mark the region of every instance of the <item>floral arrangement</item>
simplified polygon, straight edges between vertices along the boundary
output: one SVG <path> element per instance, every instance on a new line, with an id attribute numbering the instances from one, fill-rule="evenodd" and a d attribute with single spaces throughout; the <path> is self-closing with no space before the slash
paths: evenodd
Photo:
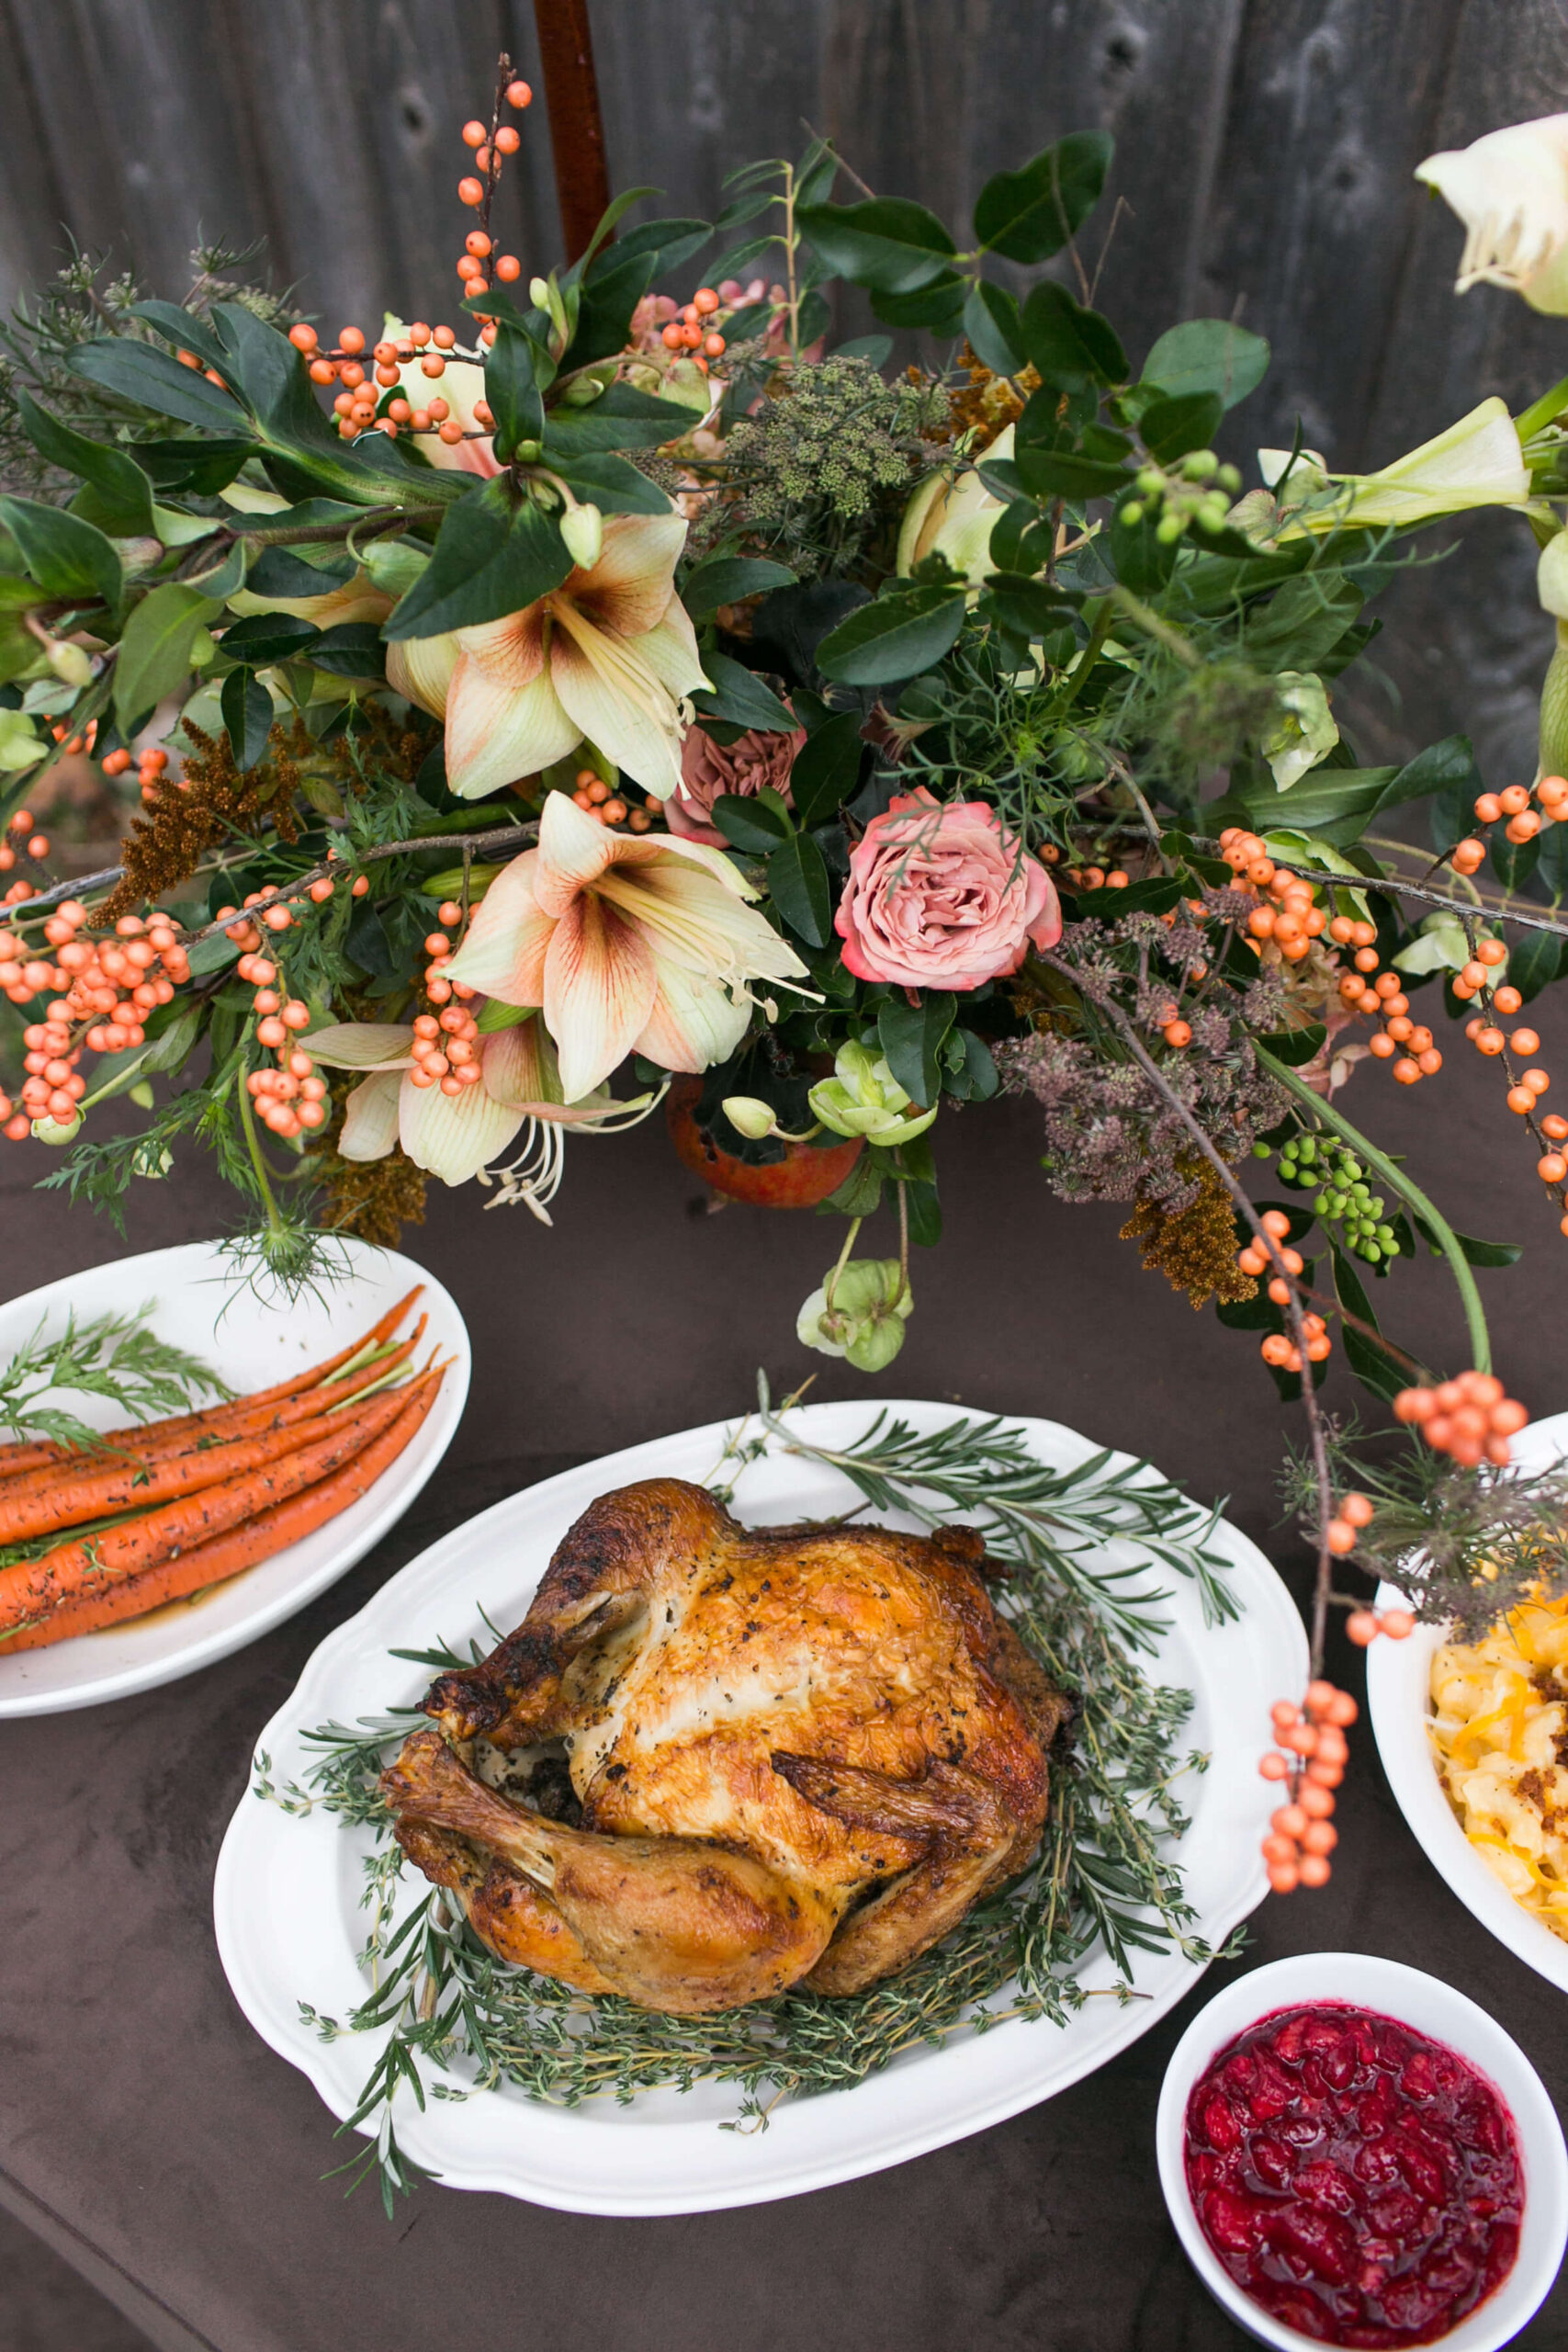
<path id="1" fill-rule="evenodd" d="M 9 329 L 0 385 L 0 864 L 10 867 L 0 978 L 12 1014 L 5 1135 L 59 1157 L 43 1181 L 107 1208 L 203 1145 L 244 1204 L 239 1247 L 286 1283 L 308 1279 L 336 1232 L 391 1240 L 434 1178 L 547 1214 L 568 1146 L 663 1110 L 681 1154 L 722 1193 L 844 1217 L 844 1246 L 798 1317 L 805 1346 L 876 1373 L 897 1354 L 916 1295 L 911 1252 L 938 1241 L 942 1123 L 1007 1090 L 1040 1105 L 1046 1182 L 1063 1198 L 1122 1200 L 1145 1263 L 1242 1332 L 1306 1414 L 1319 1668 L 1332 1562 L 1457 1512 L 1472 1534 L 1429 1546 L 1434 1611 L 1474 1584 L 1480 1496 L 1526 1416 L 1495 1374 L 1472 1270 L 1519 1251 L 1462 1236 L 1340 1103 L 1440 1077 L 1452 1022 L 1485 1057 L 1568 1232 L 1568 1115 L 1552 1113 L 1526 1003 L 1560 977 L 1568 808 L 1568 382 L 1514 418 L 1496 396 L 1377 473 L 1337 475 L 1312 449 L 1262 450 L 1255 487 L 1213 446 L 1269 365 L 1264 341 L 1232 322 L 1179 322 L 1133 364 L 1079 252 L 1112 152 L 1101 132 L 1072 133 L 981 188 L 964 242 L 919 203 L 862 191 L 829 145 L 739 171 L 717 222 L 628 217 L 651 190 L 621 197 L 570 266 L 537 274 L 491 234 L 492 202 L 531 94 L 503 65 L 490 119 L 468 123 L 456 322 L 323 331 L 209 254 L 183 302 L 152 300 L 82 261 Z M 1334 714 L 1337 683 L 1373 634 L 1366 611 L 1421 526 L 1482 505 L 1506 508 L 1533 534 L 1558 645 L 1545 672 L 1538 775 L 1490 791 L 1457 736 L 1395 767 L 1363 765 Z M 1467 223 L 1462 271 L 1566 313 L 1562 119 L 1500 132 L 1421 168 Z M 38 815 L 68 752 L 140 794 L 115 870 L 55 883 Z M 1331 1351 L 1418 1433 L 1419 1498 L 1361 1493 L 1314 1393 Z M 1447 1257 L 1466 1319 L 1466 1370 L 1448 1382 L 1387 1336 L 1369 1294 L 1424 1246 Z M 833 281 L 861 289 L 887 330 L 829 345 Z M 1327 1872 L 1291 1826 L 1271 1857 L 1281 1886 Z M 1285 1198 L 1255 1204 L 1241 1178 L 1266 1162 Z M 1340 1719 L 1315 1682 L 1329 1782 Z M 891 372 L 894 334 L 918 334 L 924 359 Z M 130 1130 L 99 1106 L 128 1094 L 145 1118 Z"/>

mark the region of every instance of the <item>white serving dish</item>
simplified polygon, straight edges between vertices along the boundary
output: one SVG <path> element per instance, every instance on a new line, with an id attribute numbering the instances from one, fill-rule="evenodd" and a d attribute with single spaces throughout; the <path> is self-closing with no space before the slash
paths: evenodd
<path id="1" fill-rule="evenodd" d="M 1205 2238 L 1187 2188 L 1184 2157 L 1187 2105 L 1194 2086 L 1215 2053 L 1260 2019 L 1284 2008 L 1325 2001 L 1351 2005 L 1387 2016 L 1449 2046 L 1472 2063 L 1500 2094 L 1514 2120 L 1525 2177 L 1525 2209 L 1516 2265 L 1496 2290 L 1457 2327 L 1433 2341 L 1446 2352 L 1498 2352 L 1517 2335 L 1551 2291 L 1568 2241 L 1568 2155 L 1551 2097 L 1523 2052 L 1486 2011 L 1442 1981 L 1401 1963 L 1367 1954 L 1313 1951 L 1267 1964 L 1234 1981 L 1202 2008 L 1179 2041 L 1166 2070 L 1156 2118 L 1156 2153 L 1162 2189 L 1183 2248 L 1205 2286 L 1240 2327 L 1276 2352 L 1314 2352 L 1318 2341 L 1273 2319 L 1232 2279 Z"/>
<path id="2" fill-rule="evenodd" d="M 1138 1958 L 1135 2001 L 1090 1998 L 1065 2027 L 1019 2022 L 910 2053 L 850 2091 L 778 2105 L 765 2131 L 741 2133 L 716 2128 L 737 2113 L 737 2094 L 718 2086 L 645 2094 L 626 2109 L 605 2100 L 566 2111 L 534 2103 L 510 2086 L 461 2102 L 398 2096 L 395 2122 L 400 2147 L 450 2187 L 501 2191 L 558 2209 L 634 2216 L 703 2211 L 770 2200 L 864 2175 L 988 2127 L 1079 2081 L 1146 2030 L 1189 1990 L 1199 1970 L 1172 1951 Z M 487 1637 L 479 1611 L 504 1629 L 518 1623 L 556 1544 L 593 1497 L 654 1473 L 703 1480 L 721 1453 L 727 1425 L 717 1423 L 628 1450 L 542 1483 L 494 1506 L 415 1560 L 320 1646 L 294 1692 L 259 1737 L 276 1783 L 300 1777 L 311 1760 L 299 1731 L 333 1718 L 347 1723 L 416 1701 L 429 1676 L 388 1652 Z M 218 1864 L 214 1911 L 220 1953 L 237 2000 L 265 2041 L 308 2075 L 336 2117 L 348 2116 L 381 2044 L 375 2034 L 324 2041 L 300 2018 L 300 2001 L 339 2018 L 365 1998 L 361 1860 L 372 1839 L 321 1811 L 300 1820 L 247 1793 L 231 1822 Z M 1181 1785 L 1193 1823 L 1179 1849 L 1197 1935 L 1217 1944 L 1267 1892 L 1259 1845 L 1272 1797 L 1257 1771 L 1274 1698 L 1305 1685 L 1305 1634 L 1290 1595 L 1265 1558 L 1241 1532 L 1220 1521 L 1212 1539 L 1228 1559 L 1243 1617 L 1222 1629 L 1205 1628 L 1197 1589 L 1162 1568 L 1150 1582 L 1172 1590 L 1154 1675 L 1195 1691 L 1190 1744 L 1211 1754 L 1211 1769 Z M 734 1508 L 754 1524 L 828 1517 L 860 1500 L 840 1474 L 800 1458 L 771 1454 L 744 1472 Z M 863 1403 L 807 1407 L 798 1420 L 816 1442 L 840 1447 L 864 1431 L 874 1408 Z M 1059 1424 L 1021 1420 L 1042 1459 L 1066 1468 L 1099 1449 Z M 901 1401 L 882 1408 L 928 1430 L 956 1419 L 951 1407 Z M 1118 1974 L 1102 1951 L 1085 1962 L 1083 1983 L 1109 1993 Z M 1117 1544 L 1107 1558 L 1139 1556 Z"/>
<path id="3" fill-rule="evenodd" d="M 1376 1640 L 1368 1650 L 1368 1706 L 1382 1764 L 1407 1824 L 1432 1864 L 1461 1902 L 1514 1954 L 1561 1988 L 1568 1992 L 1568 1942 L 1520 1907 L 1469 1840 L 1444 1792 L 1430 1738 L 1430 1673 L 1433 1656 L 1445 1637 L 1442 1627 L 1419 1623 L 1405 1641 Z M 1514 1442 L 1514 1459 L 1527 1468 L 1541 1468 L 1568 1451 L 1568 1413 L 1529 1426 Z M 1375 1607 L 1406 1606 L 1406 1597 L 1392 1585 L 1382 1585 Z"/>
<path id="4" fill-rule="evenodd" d="M 460 1420 L 471 1372 L 468 1339 L 457 1304 L 438 1282 L 400 1254 L 346 1238 L 349 1273 L 318 1292 L 272 1305 L 234 1277 L 219 1243 L 194 1243 L 132 1257 L 56 1282 L 0 1306 L 0 1362 L 4 1362 L 42 1325 L 45 1338 L 62 1329 L 73 1309 L 81 1319 L 153 1304 L 152 1327 L 165 1339 L 206 1359 L 236 1391 L 268 1386 L 339 1351 L 418 1283 L 424 1289 L 399 1336 L 405 1336 L 422 1310 L 429 1318 L 420 1360 L 434 1347 L 451 1362 L 437 1399 L 406 1450 L 366 1495 L 325 1526 L 197 1600 L 42 1649 L 0 1657 L 0 1719 L 82 1708 L 141 1692 L 200 1668 L 249 1644 L 305 1606 L 354 1566 L 400 1518 L 442 1460 Z M 122 1419 L 105 1400 L 70 1396 L 62 1400 L 92 1426 L 107 1430 Z"/>

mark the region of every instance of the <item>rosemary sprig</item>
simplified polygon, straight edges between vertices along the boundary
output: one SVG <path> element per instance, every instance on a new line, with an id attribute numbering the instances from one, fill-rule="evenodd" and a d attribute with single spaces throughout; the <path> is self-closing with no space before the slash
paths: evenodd
<path id="1" fill-rule="evenodd" d="M 1191 1694 L 1151 1682 L 1132 1653 L 1155 1648 L 1162 1592 L 1137 1582 L 1153 1560 L 1197 1580 L 1212 1619 L 1239 1614 L 1208 1541 L 1215 1519 L 1142 1464 L 1116 1470 L 1102 1453 L 1068 1475 L 1047 1471 L 1029 1455 L 1026 1432 L 998 1420 L 958 1420 L 925 1436 L 883 1415 L 842 1452 L 815 1448 L 774 1413 L 763 1385 L 757 1419 L 732 1431 L 711 1481 L 727 1493 L 749 1464 L 774 1447 L 819 1459 L 850 1477 L 871 1507 L 941 1524 L 938 1503 L 979 1518 L 992 1559 L 1008 1569 L 1001 1601 L 1024 1641 L 1076 1703 L 1072 1744 L 1053 1755 L 1053 1804 L 1040 1851 L 1021 1877 L 973 1909 L 954 1933 L 897 1977 L 847 2000 L 802 1991 L 706 2018 L 656 2016 L 615 1997 L 595 1997 L 496 1961 L 434 1889 L 395 1922 L 400 1860 L 376 1784 L 386 1755 L 417 1716 L 412 1708 L 304 1733 L 315 1758 L 299 1781 L 275 1782 L 270 1758 L 258 1755 L 255 1793 L 297 1815 L 321 1808 L 376 1836 L 364 1865 L 368 1997 L 340 2020 L 300 2002 L 300 2017 L 325 2040 L 372 2030 L 387 2036 L 343 2132 L 366 2128 L 371 2143 L 341 2168 L 349 2188 L 376 2177 L 389 2214 L 418 2174 L 395 2140 L 394 2100 L 407 2087 L 422 2110 L 427 2098 L 463 2098 L 506 2081 L 542 2103 L 567 2108 L 606 2097 L 626 2105 L 645 2089 L 722 2083 L 739 2094 L 730 2130 L 761 2130 L 779 2099 L 850 2087 L 910 2049 L 1018 2020 L 1064 2023 L 1092 1996 L 1080 1979 L 1086 1957 L 1101 1945 L 1120 1976 L 1110 1996 L 1132 2001 L 1135 1955 L 1175 1949 L 1197 1965 L 1217 1955 L 1199 1936 L 1170 1847 L 1189 1826 L 1177 1784 L 1208 1759 L 1179 1747 Z M 1107 1567 L 1090 1555 L 1115 1538 L 1145 1555 L 1135 1566 Z M 395 1655 L 437 1668 L 464 1662 L 445 1645 Z"/>
<path id="2" fill-rule="evenodd" d="M 198 1358 L 161 1339 L 146 1323 L 152 1308 L 151 1302 L 133 1314 L 109 1315 L 79 1324 L 72 1313 L 61 1336 L 44 1342 L 42 1322 L 0 1372 L 0 1429 L 17 1438 L 39 1439 L 96 1451 L 103 1450 L 103 1436 L 76 1415 L 46 1399 L 66 1394 L 104 1397 L 132 1423 L 191 1409 L 205 1395 L 224 1400 L 234 1393 Z"/>

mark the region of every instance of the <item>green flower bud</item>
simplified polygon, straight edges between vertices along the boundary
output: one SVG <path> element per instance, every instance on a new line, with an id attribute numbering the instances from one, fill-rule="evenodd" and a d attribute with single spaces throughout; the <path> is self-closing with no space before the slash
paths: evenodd
<path id="1" fill-rule="evenodd" d="M 1190 452 L 1182 459 L 1182 472 L 1189 481 L 1202 481 L 1215 475 L 1220 462 L 1213 450 L 1203 449 Z"/>
<path id="2" fill-rule="evenodd" d="M 91 684 L 93 675 L 91 660 L 84 649 L 65 639 L 51 639 L 46 650 L 46 657 L 51 669 L 62 681 L 79 689 L 85 688 Z"/>
<path id="3" fill-rule="evenodd" d="M 806 1300 L 797 1317 L 797 1336 L 805 1345 L 831 1357 L 847 1359 L 855 1368 L 869 1373 L 880 1372 L 896 1358 L 903 1343 L 905 1324 L 913 1307 L 912 1293 L 903 1280 L 897 1259 L 879 1261 L 851 1261 Z M 829 1284 L 832 1290 L 832 1305 L 827 1303 Z"/>
<path id="4" fill-rule="evenodd" d="M 834 1078 L 819 1081 L 809 1091 L 808 1100 L 814 1116 L 829 1130 L 843 1136 L 865 1136 L 887 1148 L 905 1142 L 924 1132 L 935 1121 L 936 1106 L 922 1112 L 893 1077 L 886 1062 L 867 1047 L 851 1041 L 836 1055 Z"/>
<path id="5" fill-rule="evenodd" d="M 535 308 L 547 311 L 550 308 L 550 288 L 547 279 L 536 275 L 529 282 L 529 298 Z"/>
<path id="6" fill-rule="evenodd" d="M 155 1106 L 156 1098 L 152 1085 L 144 1080 L 133 1085 L 129 1091 L 129 1100 L 143 1111 L 152 1111 Z"/>
<path id="7" fill-rule="evenodd" d="M 1368 1262 L 1376 1264 L 1381 1261 L 1383 1252 L 1377 1241 L 1368 1241 L 1363 1246 L 1361 1254 Z"/>
<path id="8" fill-rule="evenodd" d="M 1167 512 L 1156 526 L 1156 537 L 1159 543 L 1165 545 L 1173 544 L 1183 536 L 1187 527 L 1186 518 L 1179 514 Z"/>
<path id="9" fill-rule="evenodd" d="M 776 1123 L 773 1106 L 759 1098 L 737 1096 L 723 1099 L 722 1108 L 730 1124 L 743 1136 L 753 1140 L 759 1140 L 773 1133 Z"/>
<path id="10" fill-rule="evenodd" d="M 1229 464 L 1223 464 L 1219 467 L 1215 479 L 1219 486 L 1233 495 L 1241 491 L 1243 479 L 1239 469 Z"/>
<path id="11" fill-rule="evenodd" d="M 1158 498 L 1164 491 L 1167 482 L 1163 472 L 1157 467 L 1145 467 L 1136 474 L 1135 482 L 1136 489 L 1149 498 Z"/>
<path id="12" fill-rule="evenodd" d="M 1136 500 L 1130 500 L 1124 503 L 1119 511 L 1119 519 L 1123 525 L 1132 527 L 1142 522 L 1145 511 L 1142 503 Z"/>
<path id="13" fill-rule="evenodd" d="M 48 1116 L 32 1121 L 31 1133 L 35 1139 L 47 1145 L 62 1147 L 72 1142 L 80 1131 L 83 1122 L 79 1112 L 67 1122 L 58 1122 Z"/>

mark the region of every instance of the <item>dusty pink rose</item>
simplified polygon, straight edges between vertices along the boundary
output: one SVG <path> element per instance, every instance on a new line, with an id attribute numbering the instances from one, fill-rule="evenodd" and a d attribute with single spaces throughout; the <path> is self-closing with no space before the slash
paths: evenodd
<path id="1" fill-rule="evenodd" d="M 851 859 L 850 878 L 835 918 L 845 965 L 859 978 L 923 989 L 966 990 L 1019 969 L 1031 944 L 1043 949 L 1056 944 L 1063 929 L 1056 892 L 1044 865 L 1021 849 L 987 804 L 974 802 L 942 805 L 924 786 L 892 800 L 886 812 L 872 820 Z"/>
<path id="2" fill-rule="evenodd" d="M 682 782 L 662 809 L 671 833 L 718 847 L 727 847 L 726 838 L 709 820 L 714 800 L 724 794 L 752 797 L 764 787 L 772 787 L 791 804 L 789 775 L 795 758 L 807 739 L 804 729 L 784 733 L 748 730 L 728 746 L 721 746 L 696 725 L 686 732 L 682 752 Z"/>

